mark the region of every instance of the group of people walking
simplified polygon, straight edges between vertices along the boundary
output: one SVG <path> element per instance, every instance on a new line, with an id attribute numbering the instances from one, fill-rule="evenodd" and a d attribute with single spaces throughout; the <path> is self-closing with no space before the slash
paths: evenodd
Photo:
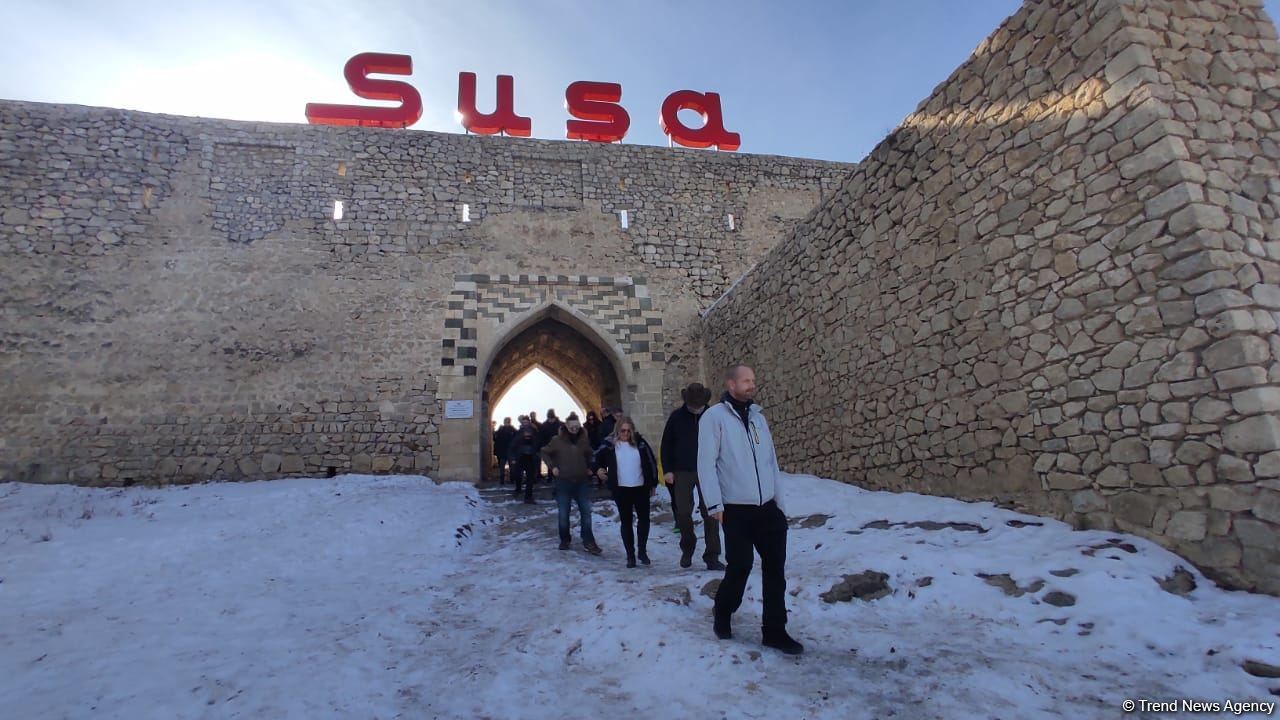
<path id="1" fill-rule="evenodd" d="M 710 406 L 711 391 L 695 382 L 682 391 L 683 404 L 668 416 L 660 444 L 660 458 L 620 408 L 607 408 L 601 421 L 592 412 L 584 425 L 573 412 L 562 424 L 551 409 L 540 425 L 532 412 L 515 428 L 508 417 L 494 433 L 494 448 L 502 474 L 509 462 L 518 495 L 523 480 L 526 502 L 532 502 L 532 488 L 545 461 L 557 503 L 560 550 L 571 548 L 570 505 L 577 504 L 582 547 L 594 555 L 602 554 L 591 528 L 591 485 L 605 483 L 617 507 L 628 569 L 652 563 L 647 551 L 650 528 L 650 502 L 661 479 L 670 492 L 680 540 L 680 567 L 691 568 L 697 542 L 693 521 L 695 495 L 703 522 L 705 543 L 702 558 L 708 569 L 726 573 L 715 596 L 713 631 L 721 639 L 732 638 L 731 617 L 739 608 L 756 554 L 760 555 L 763 584 L 763 644 L 792 655 L 804 650 L 786 631 L 785 568 L 787 525 L 782 479 L 771 434 L 759 405 L 755 404 L 755 377 L 752 368 L 737 364 L 725 370 L 725 391 L 718 402 Z M 726 563 L 720 562 L 722 528 Z"/>

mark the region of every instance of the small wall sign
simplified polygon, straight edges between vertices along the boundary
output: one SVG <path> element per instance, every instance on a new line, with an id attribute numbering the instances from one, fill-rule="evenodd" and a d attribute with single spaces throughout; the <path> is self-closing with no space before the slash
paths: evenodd
<path id="1" fill-rule="evenodd" d="M 467 419 L 473 417 L 473 401 L 469 400 L 450 400 L 445 402 L 445 415 L 446 419 Z"/>

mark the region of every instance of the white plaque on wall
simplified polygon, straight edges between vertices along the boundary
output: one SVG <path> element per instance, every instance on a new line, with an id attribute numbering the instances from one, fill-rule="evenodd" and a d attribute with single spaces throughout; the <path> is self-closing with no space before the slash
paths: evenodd
<path id="1" fill-rule="evenodd" d="M 450 400 L 445 402 L 445 417 L 448 419 L 466 419 L 473 417 L 473 401 L 469 400 Z"/>

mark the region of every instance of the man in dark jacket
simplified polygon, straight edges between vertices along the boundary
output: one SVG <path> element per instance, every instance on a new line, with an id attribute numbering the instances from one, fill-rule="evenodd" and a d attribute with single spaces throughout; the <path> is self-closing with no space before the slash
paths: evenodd
<path id="1" fill-rule="evenodd" d="M 540 446 L 544 447 L 552 441 L 559 433 L 562 424 L 557 415 L 554 409 L 548 409 L 546 418 L 543 422 L 539 431 L 539 438 Z"/>
<path id="2" fill-rule="evenodd" d="M 561 550 L 568 550 L 571 542 L 570 525 L 570 504 L 576 501 L 580 517 L 580 532 L 584 547 L 587 551 L 597 555 L 603 552 L 594 539 L 591 523 L 591 485 L 589 479 L 593 452 L 587 440 L 586 434 L 577 418 L 573 417 L 541 451 L 541 457 L 547 464 L 554 479 L 554 491 L 558 506 L 558 528 Z"/>
<path id="3" fill-rule="evenodd" d="M 690 568 L 697 541 L 693 521 L 694 494 L 697 489 L 698 508 L 703 521 L 705 540 L 704 562 L 709 570 L 725 570 L 725 565 L 720 560 L 720 524 L 709 515 L 698 482 L 698 422 L 711 396 L 711 391 L 699 383 L 692 383 L 681 392 L 684 404 L 671 413 L 667 421 L 661 440 L 661 462 L 664 473 L 664 480 L 672 494 L 675 516 L 680 536 L 681 555 L 680 567 Z"/>
<path id="4" fill-rule="evenodd" d="M 500 486 L 505 484 L 508 460 L 508 452 L 512 438 L 516 435 L 517 431 L 513 425 L 510 417 L 504 417 L 502 425 L 493 432 L 493 452 L 497 460 L 498 465 Z"/>
<path id="5" fill-rule="evenodd" d="M 624 416 L 623 409 L 619 407 L 613 407 L 611 408 L 605 408 L 605 416 L 602 422 L 600 433 L 601 444 L 603 444 L 604 440 L 612 435 L 618 421 Z"/>
<path id="6" fill-rule="evenodd" d="M 517 472 L 515 479 L 514 492 L 517 496 L 520 492 L 522 481 L 524 486 L 524 503 L 534 504 L 533 493 L 533 488 L 538 476 L 538 469 L 540 464 L 539 451 L 533 426 L 529 424 L 523 424 L 513 438 L 508 449 L 508 459 L 515 463 Z"/>

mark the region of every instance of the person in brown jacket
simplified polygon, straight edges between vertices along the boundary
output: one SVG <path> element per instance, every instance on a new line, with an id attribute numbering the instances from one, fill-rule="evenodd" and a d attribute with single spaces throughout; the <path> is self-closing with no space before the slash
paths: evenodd
<path id="1" fill-rule="evenodd" d="M 542 458 L 550 469 L 553 480 L 553 490 L 558 506 L 558 526 L 561 550 L 568 550 L 571 544 L 570 523 L 570 503 L 576 501 L 579 510 L 581 538 L 585 549 L 592 554 L 600 555 L 603 550 L 595 543 L 591 525 L 591 496 L 590 465 L 593 455 L 586 433 L 575 413 L 571 413 L 567 421 L 556 436 L 541 451 Z"/>

